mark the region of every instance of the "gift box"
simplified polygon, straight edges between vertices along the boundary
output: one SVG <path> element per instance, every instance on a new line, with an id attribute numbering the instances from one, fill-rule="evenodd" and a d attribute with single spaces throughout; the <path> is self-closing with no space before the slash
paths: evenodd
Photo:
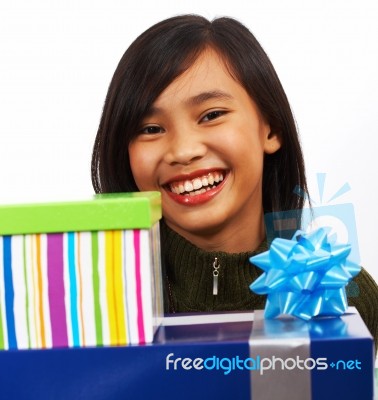
<path id="1" fill-rule="evenodd" d="M 0 352 L 0 398 L 77 399 L 146 399 L 151 398 L 168 399 L 277 399 L 284 400 L 373 399 L 373 340 L 362 320 L 354 308 L 349 308 L 347 313 L 340 317 L 315 319 L 308 322 L 294 319 L 264 320 L 262 311 L 241 313 L 182 315 L 164 318 L 152 344 L 114 347 L 14 351 Z"/>
<path id="2" fill-rule="evenodd" d="M 161 216 L 161 204 L 160 193 L 154 192 L 99 195 L 86 201 L 0 206 L 0 349 L 9 350 L 137 344 L 151 342 L 155 331 L 160 322 L 163 308 L 160 260 L 159 220 Z"/>

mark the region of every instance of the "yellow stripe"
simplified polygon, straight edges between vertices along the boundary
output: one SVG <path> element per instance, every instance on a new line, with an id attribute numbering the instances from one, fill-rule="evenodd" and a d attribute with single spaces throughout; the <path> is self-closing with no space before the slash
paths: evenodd
<path id="1" fill-rule="evenodd" d="M 110 335 L 110 344 L 113 345 L 117 344 L 117 332 L 115 300 L 114 287 L 114 273 L 113 250 L 113 231 L 105 231 L 105 257 L 106 279 L 106 290 L 108 310 L 109 327 Z"/>
<path id="2" fill-rule="evenodd" d="M 38 330 L 38 321 L 37 317 L 38 311 L 37 313 L 38 308 L 37 297 L 38 290 L 36 282 L 36 266 L 35 259 L 34 244 L 36 236 L 35 235 L 31 235 L 30 245 L 31 249 L 31 259 L 32 263 L 31 270 L 32 274 L 33 298 L 33 318 L 34 322 L 35 338 L 35 343 L 37 348 L 40 348 L 40 338 Z"/>
<path id="3" fill-rule="evenodd" d="M 126 344 L 127 342 L 125 324 L 125 314 L 124 293 L 125 293 L 123 281 L 122 254 L 122 232 L 119 230 L 114 231 L 114 281 L 116 314 L 117 329 L 118 335 L 118 344 Z"/>
<path id="4" fill-rule="evenodd" d="M 40 324 L 41 340 L 41 344 L 42 348 L 46 348 L 46 339 L 44 321 L 43 298 L 43 281 L 42 272 L 41 249 L 41 235 L 37 233 L 36 237 L 37 269 L 38 290 L 39 302 L 39 314 Z"/>

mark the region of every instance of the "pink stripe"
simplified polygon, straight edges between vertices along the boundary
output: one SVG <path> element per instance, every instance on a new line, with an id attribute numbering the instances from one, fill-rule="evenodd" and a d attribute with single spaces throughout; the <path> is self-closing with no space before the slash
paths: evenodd
<path id="1" fill-rule="evenodd" d="M 63 243 L 63 234 L 47 234 L 48 280 L 48 291 L 50 311 L 52 338 L 53 347 L 68 347 L 68 342 L 66 320 L 66 313 L 64 300 L 65 298 L 64 282 Z"/>
<path id="2" fill-rule="evenodd" d="M 145 343 L 145 339 L 144 318 L 143 314 L 142 293 L 141 268 L 140 255 L 140 230 L 134 230 L 134 240 L 135 262 L 136 289 L 137 301 L 137 322 L 139 338 L 139 343 Z"/>

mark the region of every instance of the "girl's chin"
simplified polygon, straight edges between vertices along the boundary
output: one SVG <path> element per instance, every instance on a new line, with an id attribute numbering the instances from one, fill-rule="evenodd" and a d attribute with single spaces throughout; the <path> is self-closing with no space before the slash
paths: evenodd
<path id="1" fill-rule="evenodd" d="M 188 240 L 194 244 L 198 244 L 197 239 L 209 238 L 213 236 L 217 232 L 219 232 L 219 226 L 223 224 L 221 224 L 206 220 L 200 223 L 193 221 L 186 221 L 182 224 L 176 222 L 172 223 L 169 221 L 165 220 L 170 229 L 171 229 Z"/>

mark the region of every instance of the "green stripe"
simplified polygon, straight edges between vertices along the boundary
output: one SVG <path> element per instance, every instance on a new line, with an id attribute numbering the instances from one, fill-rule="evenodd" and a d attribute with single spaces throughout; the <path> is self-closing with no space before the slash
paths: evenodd
<path id="1" fill-rule="evenodd" d="M 98 346 L 103 346 L 102 323 L 102 318 L 100 304 L 100 283 L 99 274 L 98 267 L 99 269 L 98 260 L 98 233 L 93 231 L 91 232 L 92 254 L 92 270 L 93 284 L 94 302 L 95 320 L 96 338 L 96 342 Z"/>
<path id="2" fill-rule="evenodd" d="M 26 294 L 25 302 L 26 312 L 27 331 L 28 339 L 28 346 L 29 350 L 31 348 L 30 331 L 29 310 L 29 295 L 28 288 L 27 271 L 26 258 L 27 260 L 26 247 L 26 238 L 24 234 L 23 236 L 23 263 L 24 275 L 24 279 Z"/>

